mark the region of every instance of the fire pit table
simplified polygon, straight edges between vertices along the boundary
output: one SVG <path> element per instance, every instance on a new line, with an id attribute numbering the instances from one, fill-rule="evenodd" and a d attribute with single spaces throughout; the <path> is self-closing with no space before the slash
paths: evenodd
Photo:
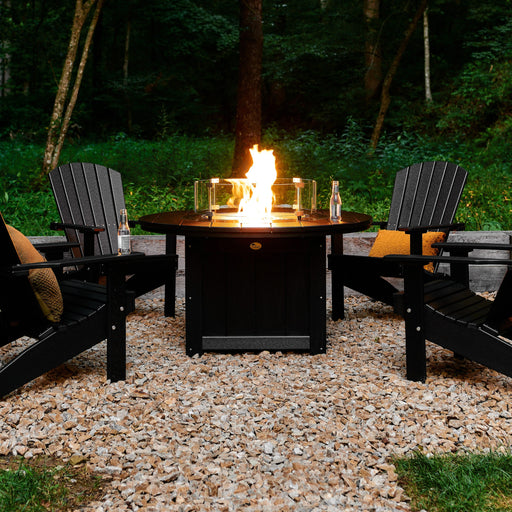
<path id="1" fill-rule="evenodd" d="M 185 235 L 186 344 L 187 355 L 201 354 L 205 351 L 308 351 L 313 354 L 326 352 L 326 236 L 331 235 L 331 252 L 339 253 L 343 252 L 343 234 L 367 230 L 373 219 L 365 214 L 343 211 L 340 221 L 331 221 L 327 210 L 317 210 L 306 217 L 277 219 L 265 226 L 246 226 L 235 220 L 220 219 L 191 211 L 178 211 L 159 213 L 143 216 L 138 220 L 142 229 L 151 232 L 166 234 L 166 247 L 168 252 L 176 251 L 176 235 Z M 333 287 L 333 318 L 343 318 L 343 291 Z M 165 302 L 174 301 L 174 297 L 167 296 Z"/>

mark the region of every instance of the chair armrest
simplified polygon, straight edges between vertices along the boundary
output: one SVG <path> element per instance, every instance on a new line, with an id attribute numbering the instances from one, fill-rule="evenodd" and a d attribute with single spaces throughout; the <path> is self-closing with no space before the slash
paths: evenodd
<path id="1" fill-rule="evenodd" d="M 473 242 L 441 242 L 432 244 L 432 247 L 442 249 L 448 252 L 460 252 L 467 253 L 472 251 L 476 249 L 489 250 L 505 250 L 512 251 L 512 244 L 499 243 Z"/>
<path id="2" fill-rule="evenodd" d="M 414 254 L 421 255 L 423 251 L 422 235 L 427 232 L 434 230 L 464 230 L 466 226 L 462 223 L 452 223 L 448 224 L 436 224 L 408 227 L 402 227 L 398 228 L 398 231 L 402 231 L 410 235 L 410 254 Z"/>
<path id="3" fill-rule="evenodd" d="M 476 258 L 453 256 L 416 255 L 407 255 L 391 254 L 383 257 L 384 259 L 406 265 L 417 265 L 422 266 L 429 262 L 464 264 L 485 265 L 512 265 L 512 259 L 484 258 Z"/>
<path id="4" fill-rule="evenodd" d="M 64 250 L 68 250 L 75 247 L 79 246 L 79 242 L 58 241 L 60 242 L 46 242 L 34 243 L 33 245 L 38 251 L 43 252 L 52 251 L 50 250 L 62 248 Z"/>
<path id="5" fill-rule="evenodd" d="M 370 224 L 373 226 L 379 226 L 380 229 L 386 229 L 387 225 L 387 221 L 374 221 Z"/>
<path id="6" fill-rule="evenodd" d="M 52 260 L 56 260 L 63 259 L 64 253 L 80 245 L 76 242 L 71 242 L 63 241 L 61 242 L 49 242 L 37 243 L 33 244 L 36 249 L 40 252 L 43 253 L 46 259 Z"/>
<path id="7" fill-rule="evenodd" d="M 51 229 L 60 230 L 68 228 L 75 229 L 82 233 L 84 236 L 83 245 L 83 249 L 82 254 L 85 256 L 91 256 L 94 254 L 95 236 L 97 237 L 99 233 L 105 231 L 105 227 L 83 225 L 71 223 L 51 223 L 50 226 Z"/>
<path id="8" fill-rule="evenodd" d="M 91 232 L 96 233 L 105 231 L 105 227 L 85 225 L 70 223 L 63 223 L 51 222 L 50 225 L 50 229 L 57 230 L 62 230 L 68 228 L 75 229 L 83 233 Z"/>
<path id="9" fill-rule="evenodd" d="M 441 230 L 445 229 L 450 230 L 465 230 L 465 223 L 450 223 L 448 224 L 432 224 L 420 226 L 406 227 L 399 227 L 398 230 L 400 231 L 404 231 L 409 234 L 419 232 L 423 233 L 424 232 L 435 230 Z"/>
<path id="10" fill-rule="evenodd" d="M 32 269 L 39 269 L 44 268 L 59 269 L 67 267 L 71 265 L 84 265 L 88 266 L 128 264 L 135 262 L 138 260 L 142 261 L 145 257 L 144 253 L 137 252 L 126 255 L 113 255 L 93 256 L 77 258 L 48 261 L 33 263 L 29 263 L 16 265 L 10 268 L 10 274 L 15 276 L 28 275 L 28 271 Z"/>
<path id="11" fill-rule="evenodd" d="M 139 220 L 129 220 L 128 223 L 129 227 L 135 227 L 140 224 Z"/>

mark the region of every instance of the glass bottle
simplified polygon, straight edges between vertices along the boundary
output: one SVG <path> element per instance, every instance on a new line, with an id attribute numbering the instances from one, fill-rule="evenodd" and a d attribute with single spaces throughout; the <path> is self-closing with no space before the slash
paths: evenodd
<path id="1" fill-rule="evenodd" d="M 342 203 L 339 191 L 339 181 L 332 181 L 332 190 L 330 200 L 330 217 L 332 221 L 337 221 L 341 220 L 341 207 Z"/>
<path id="2" fill-rule="evenodd" d="M 120 209 L 120 220 L 118 230 L 118 254 L 123 255 L 130 254 L 131 250 L 130 229 L 128 224 L 127 209 Z"/>

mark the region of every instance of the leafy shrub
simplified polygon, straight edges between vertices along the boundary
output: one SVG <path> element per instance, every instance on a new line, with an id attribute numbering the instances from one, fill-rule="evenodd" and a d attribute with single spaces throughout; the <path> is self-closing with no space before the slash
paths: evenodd
<path id="1" fill-rule="evenodd" d="M 508 191 L 512 189 L 512 163 L 504 156 L 506 143 L 498 143 L 499 130 L 485 134 L 489 143 L 485 146 L 448 138 L 441 140 L 430 139 L 408 132 L 397 134 L 384 134 L 375 152 L 370 155 L 367 150 L 369 142 L 360 126 L 350 120 L 343 133 L 326 135 L 311 131 L 292 134 L 270 129 L 264 136 L 262 147 L 275 149 L 279 176 L 298 176 L 317 180 L 319 207 L 327 207 L 332 179 L 339 180 L 344 209 L 368 213 L 378 220 L 386 220 L 395 174 L 400 169 L 418 161 L 441 160 L 457 162 L 470 173 L 456 220 L 466 223 L 467 230 L 512 230 L 512 207 Z M 120 134 L 108 142 L 66 146 L 62 161 L 84 161 L 100 163 L 122 172 L 129 217 L 134 218 L 157 211 L 193 208 L 193 180 L 213 177 L 226 177 L 230 172 L 234 140 L 227 137 L 196 138 L 173 134 L 165 140 L 151 141 L 134 140 Z M 41 190 L 32 190 L 31 185 L 38 173 L 43 151 L 41 147 L 16 143 L 0 143 L 0 151 L 4 158 L 0 160 L 0 209 L 7 221 L 29 235 L 55 234 L 48 229 L 49 222 L 59 219 L 49 184 Z M 501 125 L 502 132 L 511 133 L 512 122 Z"/>
<path id="2" fill-rule="evenodd" d="M 446 107 L 441 108 L 443 114 L 438 123 L 439 128 L 450 133 L 464 132 L 478 138 L 482 126 L 491 127 L 502 119 L 506 119 L 512 107 L 512 44 L 510 43 L 512 34 L 512 23 L 510 19 L 505 19 L 502 23 L 494 26 L 491 33 L 486 29 L 475 35 L 477 40 L 468 44 L 473 47 L 472 60 L 465 65 L 462 72 L 457 78 L 451 100 Z"/>
<path id="3" fill-rule="evenodd" d="M 164 140 L 149 141 L 130 139 L 124 134 L 119 134 L 108 142 L 66 148 L 61 158 L 62 162 L 80 161 L 98 163 L 115 169 L 122 173 L 124 182 L 131 182 L 137 185 L 146 185 L 150 183 L 157 185 L 185 185 L 196 179 L 208 178 L 214 176 L 224 176 L 230 171 L 233 143 L 231 139 L 221 137 L 209 138 L 197 138 L 179 135 L 173 135 Z"/>

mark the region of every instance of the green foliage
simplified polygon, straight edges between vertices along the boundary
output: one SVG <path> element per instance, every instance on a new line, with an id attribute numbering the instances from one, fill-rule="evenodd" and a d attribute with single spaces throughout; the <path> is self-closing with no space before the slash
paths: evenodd
<path id="1" fill-rule="evenodd" d="M 434 512 L 489 512 L 510 510 L 512 502 L 512 488 L 510 484 L 512 477 L 512 455 L 493 452 L 482 454 L 452 454 L 429 456 L 417 451 L 412 457 L 393 460 L 407 494 L 411 497 L 413 510 L 425 509 Z"/>
<path id="2" fill-rule="evenodd" d="M 465 219 L 468 230 L 510 230 L 512 215 L 512 175 L 510 165 L 507 167 L 501 164 L 494 164 L 489 167 L 473 166 L 459 209 L 458 213 L 459 217 Z"/>
<path id="3" fill-rule="evenodd" d="M 56 478 L 60 471 L 62 474 L 63 467 L 57 468 L 38 470 L 23 462 L 20 462 L 18 468 L 0 471 L 0 510 L 7 512 L 18 512 L 21 510 L 28 512 L 48 511 L 47 505 L 50 503 L 54 506 L 61 506 L 66 498 L 67 490 Z"/>
<path id="4" fill-rule="evenodd" d="M 67 139 L 82 144 L 81 138 L 104 140 L 123 131 L 131 137 L 165 138 L 177 132 L 195 135 L 233 133 L 238 75 L 238 3 L 231 0 L 143 0 L 112 0 L 104 4 Z M 460 2 L 437 0 L 429 3 L 430 32 L 434 105 L 425 107 L 422 32 L 418 27 L 404 55 L 391 89 L 392 102 L 386 118 L 387 130 L 434 135 L 441 129 L 448 134 L 466 134 L 479 138 L 504 122 L 511 112 L 511 84 L 512 26 L 509 1 L 471 0 Z M 352 118 L 369 134 L 379 108 L 378 97 L 367 102 L 364 91 L 364 54 L 366 31 L 362 2 L 355 0 L 322 2 L 310 0 L 282 2 L 263 0 L 264 55 L 262 64 L 263 123 L 288 130 L 313 130 L 319 132 L 341 132 Z M 68 44 L 73 11 L 72 3 L 55 0 L 33 0 L 29 2 L 0 2 L 0 59 L 9 79 L 7 83 L 0 82 L 0 138 L 43 142 Z M 392 1 L 381 3 L 380 19 L 376 23 L 382 50 L 383 75 L 394 57 L 415 4 Z M 124 51 L 129 34 L 129 53 Z"/>
<path id="5" fill-rule="evenodd" d="M 470 172 L 468 187 L 480 198 L 477 204 L 464 195 L 458 220 L 467 222 L 467 229 L 507 229 L 511 224 L 507 217 L 509 213 L 505 199 L 489 200 L 497 194 L 492 191 L 492 184 L 496 182 L 494 177 L 495 167 L 488 169 L 474 161 L 482 157 L 469 145 L 464 145 L 457 141 L 428 139 L 408 132 L 397 134 L 384 134 L 377 149 L 372 155 L 368 154 L 369 141 L 356 121 L 350 120 L 341 136 L 327 135 L 310 131 L 302 132 L 294 136 L 274 130 L 267 133 L 264 142 L 266 146 L 275 148 L 279 169 L 286 176 L 296 175 L 315 178 L 318 183 L 318 203 L 326 207 L 330 193 L 330 184 L 333 179 L 340 181 L 340 187 L 344 208 L 371 213 L 376 220 L 386 220 L 396 171 L 415 162 L 441 160 L 457 162 Z M 503 168 L 503 177 L 512 170 L 509 165 Z M 474 216 L 474 208 L 478 209 L 479 215 Z"/>
<path id="6" fill-rule="evenodd" d="M 0 210 L 9 224 L 25 230 L 28 234 L 49 234 L 48 222 L 59 220 L 58 214 L 54 199 L 49 187 L 44 190 L 33 190 L 32 185 L 39 172 L 39 168 L 43 153 L 43 148 L 30 144 L 19 144 L 0 142 L 0 186 Z"/>
<path id="7" fill-rule="evenodd" d="M 325 131 L 340 127 L 340 121 L 351 115 L 360 115 L 363 107 L 362 78 L 364 72 L 360 52 L 363 43 L 361 28 L 361 6 L 356 2 L 329 2 L 325 9 L 321 9 L 319 2 L 269 3 L 262 8 L 265 16 L 263 72 L 265 82 L 270 86 L 264 90 L 268 118 L 286 129 L 294 129 L 321 126 Z M 333 88 L 327 84 L 337 84 Z"/>
<path id="8" fill-rule="evenodd" d="M 482 126 L 492 127 L 495 123 L 501 124 L 512 112 L 512 22 L 509 16 L 502 25 L 492 27 L 492 33 L 488 30 L 482 30 L 476 40 L 470 43 L 473 48 L 472 58 L 463 68 L 455 82 L 455 87 L 451 95 L 451 100 L 446 106 L 441 108 L 443 114 L 438 123 L 438 127 L 446 131 L 453 132 L 463 130 L 467 134 L 475 136 L 482 130 Z"/>
<path id="9" fill-rule="evenodd" d="M 2 90 L 2 96 L 0 100 L 0 137 L 14 134 L 21 135 L 27 140 L 43 136 L 49 119 L 55 91 L 55 75 L 59 74 L 63 61 L 63 51 L 69 38 L 69 31 L 55 28 L 65 26 L 71 28 L 72 12 L 66 2 L 55 0 L 50 0 L 43 2 L 3 2 L 0 6 L 0 58 L 7 57 L 7 69 L 10 79 L 7 90 Z M 6 62 L 2 61 L 2 71 Z"/>
<path id="10" fill-rule="evenodd" d="M 395 174 L 399 169 L 420 161 L 444 160 L 458 163 L 468 171 L 469 177 L 458 211 L 457 220 L 466 223 L 466 230 L 512 230 L 512 197 L 508 194 L 512 187 L 512 163 L 506 156 L 511 143 L 500 134 L 512 131 L 512 122 L 503 124 L 500 131 L 488 132 L 486 146 L 453 139 L 434 140 L 405 131 L 400 134 L 384 134 L 375 152 L 368 154 L 369 141 L 360 125 L 351 120 L 339 136 L 312 131 L 304 131 L 293 134 L 274 129 L 265 132 L 262 147 L 275 149 L 279 177 L 296 176 L 317 180 L 318 206 L 327 208 L 332 179 L 339 180 L 344 209 L 369 213 L 377 220 L 386 220 L 389 207 Z M 227 177 L 230 173 L 234 141 L 228 137 L 193 137 L 177 134 L 155 141 L 143 141 L 130 138 L 124 134 L 119 134 L 108 142 L 66 146 L 61 162 L 81 161 L 102 164 L 120 171 L 123 177 L 126 200 L 130 218 L 160 211 L 193 208 L 193 180 L 215 177 Z M 42 189 L 32 189 L 31 185 L 38 171 L 38 163 L 42 157 L 42 146 L 0 142 L 0 152 L 4 157 L 0 162 L 0 209 L 7 221 L 29 235 L 53 234 L 48 229 L 49 222 L 59 220 L 49 184 Z"/>
<path id="11" fill-rule="evenodd" d="M 64 149 L 61 159 L 62 163 L 77 161 L 98 163 L 115 169 L 122 173 L 124 182 L 132 183 L 136 186 L 159 185 L 181 186 L 188 185 L 194 180 L 218 176 L 223 177 L 230 172 L 233 146 L 232 139 L 225 137 L 207 137 L 199 138 L 182 135 L 172 135 L 162 140 L 148 141 L 129 138 L 125 133 L 120 133 L 107 142 L 86 144 L 82 146 L 69 146 Z"/>
<path id="12" fill-rule="evenodd" d="M 87 467 L 79 463 L 74 465 L 70 462 L 64 462 L 58 458 L 39 456 L 29 459 L 9 457 L 0 457 L 0 511 L 5 512 L 36 512 L 64 510 L 77 510 L 83 508 L 84 504 L 100 499 L 104 494 L 101 478 L 88 472 Z"/>
<path id="13" fill-rule="evenodd" d="M 43 235 L 56 234 L 50 231 L 49 226 L 50 222 L 59 220 L 59 216 L 52 193 L 48 190 L 42 191 L 31 191 L 14 188 L 6 191 L 0 196 L 0 211 L 8 223 L 23 231 L 26 235 Z"/>
<path id="14" fill-rule="evenodd" d="M 23 142 L 0 141 L 0 176 L 7 180 L 8 188 L 12 186 L 22 187 L 27 187 L 40 171 L 41 163 L 43 158 L 44 150 L 41 145 L 30 144 Z"/>
<path id="15" fill-rule="evenodd" d="M 481 154 L 481 162 L 487 166 L 495 166 L 499 167 L 502 163 L 507 165 L 510 159 L 512 152 L 512 116 L 508 116 L 495 123 L 492 127 L 490 127 L 474 142 L 484 149 Z"/>

